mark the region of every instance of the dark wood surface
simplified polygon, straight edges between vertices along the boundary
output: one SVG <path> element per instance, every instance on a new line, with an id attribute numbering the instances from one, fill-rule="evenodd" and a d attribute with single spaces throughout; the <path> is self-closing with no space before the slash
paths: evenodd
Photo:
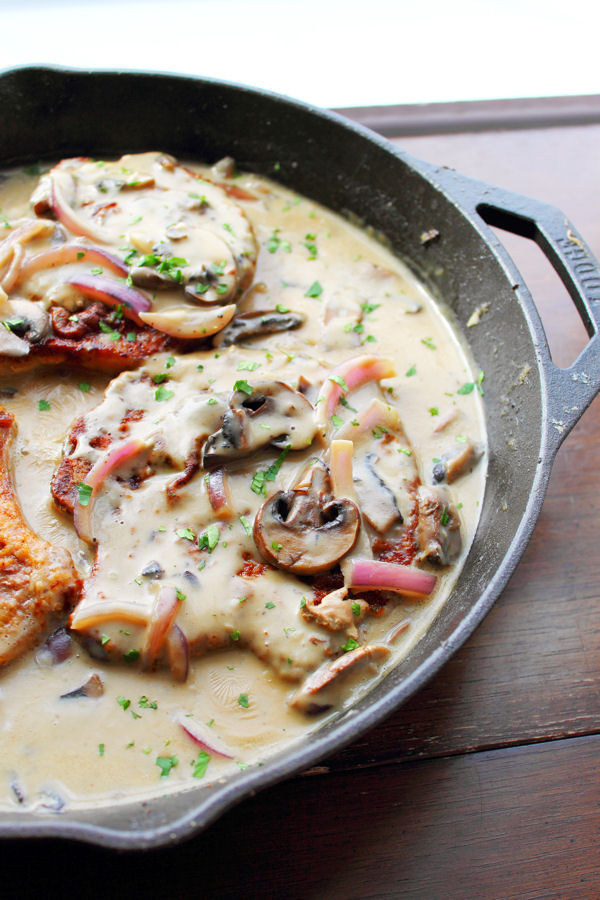
<path id="1" fill-rule="evenodd" d="M 479 629 L 431 683 L 385 723 L 325 763 L 319 774 L 295 778 L 239 805 L 200 836 L 180 847 L 143 854 L 123 854 L 62 842 L 11 842 L 2 846 L 0 895 L 8 897 L 42 896 L 53 886 L 81 896 L 359 898 L 535 898 L 600 897 L 600 404 L 596 401 L 559 452 L 538 526 L 511 582 Z M 411 153 L 558 205 L 574 222 L 600 257 L 600 124 L 559 128 L 404 138 L 397 143 Z M 587 338 L 564 290 L 537 248 L 518 238 L 506 240 L 541 309 L 556 362 L 570 363 Z"/>

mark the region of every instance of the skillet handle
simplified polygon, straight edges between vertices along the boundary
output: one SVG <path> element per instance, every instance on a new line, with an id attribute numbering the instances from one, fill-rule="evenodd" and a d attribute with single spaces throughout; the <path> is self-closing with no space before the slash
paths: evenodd
<path id="1" fill-rule="evenodd" d="M 563 369 L 553 363 L 547 343 L 539 348 L 546 380 L 548 412 L 548 421 L 552 424 L 548 438 L 555 452 L 600 390 L 600 265 L 580 235 L 564 214 L 555 207 L 456 173 L 448 173 L 462 204 L 466 201 L 485 223 L 533 240 L 537 243 L 560 278 L 574 303 L 590 338 L 589 342 L 570 367 Z"/>

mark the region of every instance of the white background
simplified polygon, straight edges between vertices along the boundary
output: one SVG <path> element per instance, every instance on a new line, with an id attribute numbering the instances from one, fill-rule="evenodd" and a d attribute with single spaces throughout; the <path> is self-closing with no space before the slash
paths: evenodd
<path id="1" fill-rule="evenodd" d="M 83 68 L 149 69 L 209 76 L 270 89 L 327 107 L 600 93 L 600 4 L 591 0 L 411 0 L 161 0 L 0 0 L 0 65 L 3 69 L 25 64 L 45 63 Z"/>

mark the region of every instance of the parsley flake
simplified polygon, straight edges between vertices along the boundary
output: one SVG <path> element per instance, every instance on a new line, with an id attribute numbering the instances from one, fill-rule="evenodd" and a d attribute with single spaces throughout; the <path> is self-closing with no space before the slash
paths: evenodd
<path id="1" fill-rule="evenodd" d="M 238 702 L 239 706 L 245 709 L 249 709 L 249 699 L 248 694 L 240 694 L 238 698 Z"/>
<path id="2" fill-rule="evenodd" d="M 207 548 L 210 554 L 215 549 L 219 542 L 220 536 L 219 528 L 215 524 L 208 526 L 206 531 L 198 537 L 198 545 L 199 549 Z"/>
<path id="3" fill-rule="evenodd" d="M 161 777 L 167 777 L 172 769 L 177 766 L 178 762 L 177 756 L 172 756 L 156 757 L 155 763 L 161 770 Z"/>
<path id="4" fill-rule="evenodd" d="M 319 281 L 314 281 L 311 286 L 307 290 L 304 296 L 307 297 L 319 298 L 321 296 L 323 289 Z"/>
<path id="5" fill-rule="evenodd" d="M 84 507 L 88 506 L 92 493 L 93 489 L 91 485 L 86 484 L 83 482 L 79 482 L 77 485 L 78 497 L 78 501 L 80 506 Z"/>
<path id="6" fill-rule="evenodd" d="M 192 765 L 194 766 L 193 777 L 198 778 L 202 778 L 206 775 L 206 770 L 211 758 L 210 754 L 203 750 L 201 750 L 196 761 Z"/>

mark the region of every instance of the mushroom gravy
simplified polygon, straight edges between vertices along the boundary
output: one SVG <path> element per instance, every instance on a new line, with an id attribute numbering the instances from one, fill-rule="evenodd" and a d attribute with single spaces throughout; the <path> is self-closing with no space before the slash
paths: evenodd
<path id="1" fill-rule="evenodd" d="M 226 329 L 215 335 L 213 348 L 184 353 L 168 349 L 116 378 L 73 367 L 28 371 L 0 376 L 1 404 L 16 417 L 19 435 L 13 456 L 16 490 L 28 523 L 47 541 L 70 550 L 85 587 L 70 624 L 83 643 L 71 642 L 65 660 L 56 664 L 44 646 L 5 667 L 0 676 L 0 805 L 57 811 L 65 805 L 102 804 L 189 788 L 263 762 L 274 750 L 315 728 L 331 710 L 348 704 L 410 650 L 446 601 L 474 535 L 485 481 L 485 457 L 474 465 L 485 443 L 480 375 L 438 306 L 409 271 L 375 239 L 338 216 L 264 178 L 195 166 L 207 179 L 225 179 L 237 199 L 219 226 L 235 224 L 244 234 L 242 250 L 227 250 L 233 259 L 256 254 L 256 271 L 227 285 L 226 303 L 242 290 L 238 312 L 276 310 L 279 316 L 294 317 L 291 330 L 253 336 L 245 319 L 229 345 Z M 339 522 L 349 535 L 323 570 L 312 545 L 308 572 L 285 556 L 282 526 L 296 502 L 314 492 L 311 510 L 317 532 Z M 420 547 L 406 560 L 402 529 L 413 517 L 419 479 L 419 502 L 436 516 L 435 501 L 426 492 L 443 483 L 442 527 L 454 529 L 444 546 Z M 358 569 L 372 547 L 391 566 L 408 561 L 435 585 L 425 597 L 423 582 L 383 595 L 377 582 L 361 579 Z M 98 489 L 79 478 L 68 485 L 77 528 L 51 497 L 62 500 L 55 473 L 67 461 L 84 462 L 89 473 L 116 448 L 128 448 Z M 192 654 L 188 678 L 181 682 L 179 647 L 148 641 L 149 622 L 160 603 L 169 605 Z M 27 215 L 37 177 L 15 172 L 0 188 L 0 211 L 8 223 Z M 114 234 L 124 247 L 152 253 L 152 241 L 141 232 L 154 214 L 145 204 L 140 222 L 123 215 Z M 223 424 L 227 415 L 249 431 L 243 454 Z M 376 648 L 355 670 L 342 668 L 362 646 Z M 32 291 L 58 290 L 45 273 L 35 274 Z M 161 311 L 177 305 L 176 292 L 160 292 Z M 83 278 L 74 275 L 67 293 L 76 305 Z M 226 251 L 214 245 L 212 264 L 221 269 Z M 317 549 L 334 544 L 330 529 Z M 463 549 L 452 546 L 459 523 Z M 325 669 L 330 680 L 322 685 L 313 681 Z M 266 396 L 270 415 L 258 422 Z M 361 586 L 344 595 L 343 582 Z M 303 540 L 310 541 L 310 529 L 299 528 Z M 112 603 L 112 618 L 98 611 Z M 149 671 L 139 671 L 146 653 Z"/>

